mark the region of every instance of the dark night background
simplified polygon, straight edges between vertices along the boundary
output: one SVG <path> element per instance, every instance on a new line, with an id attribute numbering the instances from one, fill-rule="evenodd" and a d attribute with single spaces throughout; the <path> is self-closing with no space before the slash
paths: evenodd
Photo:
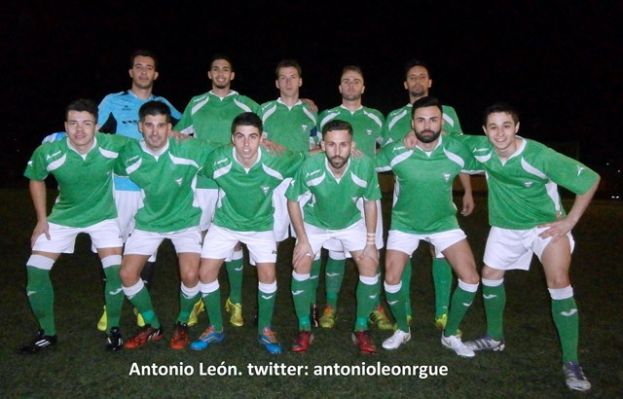
<path id="1" fill-rule="evenodd" d="M 546 143 L 579 142 L 579 158 L 608 177 L 623 167 L 619 136 L 623 61 L 622 35 L 623 2 L 555 1 L 497 2 L 493 3 L 436 1 L 332 3 L 283 2 L 274 0 L 247 3 L 203 1 L 200 6 L 183 2 L 160 5 L 154 2 L 99 2 L 88 6 L 81 2 L 35 2 L 1 6 L 1 57 L 3 132 L 5 136 L 2 152 L 3 186 L 25 185 L 21 174 L 28 158 L 45 134 L 63 129 L 64 106 L 76 97 L 90 97 L 99 102 L 105 94 L 129 88 L 128 55 L 136 48 L 151 48 L 159 57 L 159 76 L 154 92 L 168 98 L 181 112 L 191 97 L 210 89 L 205 73 L 209 57 L 218 51 L 232 56 L 237 74 L 232 88 L 262 103 L 278 96 L 274 83 L 274 65 L 283 57 L 297 58 L 303 67 L 302 96 L 314 99 L 321 110 L 340 104 L 337 88 L 341 66 L 352 63 L 362 66 L 367 81 L 363 104 L 380 109 L 385 114 L 409 100 L 403 86 L 403 63 L 411 57 L 429 62 L 433 81 L 432 93 L 457 109 L 465 133 L 480 133 L 481 111 L 489 104 L 503 99 L 520 108 L 523 135 Z"/>

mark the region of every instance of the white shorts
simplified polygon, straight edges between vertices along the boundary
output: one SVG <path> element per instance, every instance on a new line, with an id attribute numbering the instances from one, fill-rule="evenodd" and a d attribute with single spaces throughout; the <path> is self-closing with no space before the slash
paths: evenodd
<path id="1" fill-rule="evenodd" d="M 90 226 L 81 228 L 65 226 L 48 222 L 50 239 L 48 240 L 45 235 L 40 235 L 33 246 L 33 251 L 40 251 L 54 253 L 73 253 L 74 251 L 76 236 L 80 233 L 85 233 L 90 235 L 93 247 L 98 248 L 119 248 L 123 246 L 123 242 L 119 228 L 117 219 L 108 219 Z"/>
<path id="2" fill-rule="evenodd" d="M 376 245 L 377 249 L 381 249 L 384 245 L 383 238 L 383 226 L 382 211 L 381 200 L 376 201 L 377 209 L 376 239 Z M 329 240 L 323 244 L 323 248 L 332 251 L 340 252 L 344 252 L 344 248 L 339 240 L 331 239 L 333 240 Z M 359 201 L 357 205 L 361 212 L 362 217 L 365 217 L 363 209 L 362 201 Z M 346 254 L 346 257 L 351 257 L 350 254 Z"/>
<path id="3" fill-rule="evenodd" d="M 514 230 L 492 227 L 487 240 L 484 256 L 484 263 L 491 268 L 502 270 L 529 270 L 533 253 L 541 260 L 543 252 L 553 237 L 542 238 L 538 235 L 547 229 L 547 227 L 536 227 L 531 229 L 521 230 Z M 573 252 L 575 242 L 570 232 L 567 235 L 570 244 L 571 252 Z"/>
<path id="4" fill-rule="evenodd" d="M 333 240 L 333 244 L 338 243 L 341 251 L 351 252 L 363 250 L 366 244 L 367 236 L 367 232 L 364 221 L 360 220 L 354 224 L 344 229 L 338 230 L 334 230 L 324 229 L 304 222 L 304 227 L 312 250 L 315 257 L 323 246 L 328 241 Z"/>
<path id="5" fill-rule="evenodd" d="M 135 223 L 135 216 L 139 208 L 143 206 L 143 195 L 142 191 L 130 191 L 114 190 L 114 198 L 117 210 L 119 226 L 124 242 L 125 242 L 132 231 L 133 231 Z"/>
<path id="6" fill-rule="evenodd" d="M 417 234 L 407 233 L 396 230 L 390 230 L 389 232 L 387 244 L 387 249 L 403 252 L 410 256 L 418 247 L 421 240 L 431 243 L 435 249 L 435 254 L 437 258 L 443 258 L 443 251 L 459 241 L 466 239 L 466 234 L 460 229 L 454 229 L 442 232 L 427 234 Z"/>
<path id="7" fill-rule="evenodd" d="M 201 253 L 201 233 L 198 227 L 192 227 L 187 229 L 171 232 L 162 233 L 160 232 L 152 232 L 136 229 L 132 233 L 128 239 L 125 246 L 124 255 L 151 255 L 156 252 L 158 248 L 164 239 L 171 239 L 177 253 Z"/>
<path id="8" fill-rule="evenodd" d="M 254 263 L 276 263 L 277 247 L 273 231 L 254 232 L 244 232 L 231 230 L 220 226 L 212 225 L 206 234 L 201 252 L 201 257 L 208 259 L 225 259 L 231 257 L 234 248 L 238 242 L 246 244 L 249 251 L 250 260 Z"/>
<path id="9" fill-rule="evenodd" d="M 200 189 L 195 189 L 194 196 L 195 200 L 193 204 L 201 209 L 200 226 L 202 232 L 208 230 L 213 220 L 219 196 L 219 189 Z"/>

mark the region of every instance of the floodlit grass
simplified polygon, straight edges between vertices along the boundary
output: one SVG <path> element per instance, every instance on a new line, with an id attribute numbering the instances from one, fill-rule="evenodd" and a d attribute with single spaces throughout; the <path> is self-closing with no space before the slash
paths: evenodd
<path id="1" fill-rule="evenodd" d="M 243 328 L 226 327 L 226 341 L 203 352 L 169 350 L 166 340 L 132 352 L 105 353 L 104 336 L 95 327 L 103 302 L 99 263 L 89 249 L 89 239 L 79 238 L 74 256 L 62 256 L 51 273 L 57 299 L 55 307 L 59 342 L 54 350 L 34 356 L 17 355 L 17 348 L 32 337 L 36 327 L 25 293 L 25 262 L 30 254 L 29 239 L 35 218 L 26 190 L 0 190 L 0 242 L 3 258 L 0 285 L 0 397 L 240 397 L 282 398 L 299 397 L 463 397 L 506 398 L 512 397 L 551 398 L 575 396 L 567 390 L 561 373 L 558 341 L 550 314 L 549 298 L 540 265 L 535 261 L 530 272 L 514 272 L 507 275 L 507 307 L 505 325 L 507 348 L 503 353 L 480 353 L 473 359 L 461 359 L 439 345 L 440 334 L 433 326 L 433 295 L 428 248 L 418 248 L 414 261 L 412 292 L 415 320 L 412 330 L 413 340 L 396 352 L 381 351 L 375 356 L 360 356 L 350 340 L 350 331 L 354 322 L 354 291 L 356 276 L 353 265 L 349 264 L 340 300 L 337 327 L 332 330 L 316 329 L 313 349 L 304 355 L 287 352 L 280 356 L 269 356 L 256 341 L 256 329 L 251 323 L 256 305 L 256 276 L 253 267 L 245 267 L 243 310 L 247 323 Z M 572 267 L 572 279 L 581 315 L 580 359 L 593 386 L 591 397 L 620 397 L 623 393 L 623 373 L 619 359 L 623 350 L 622 292 L 623 272 L 620 266 L 620 248 L 623 238 L 619 225 L 623 217 L 623 206 L 619 203 L 595 201 L 574 232 L 577 244 Z M 176 316 L 179 281 L 171 245 L 161 247 L 152 295 L 157 312 L 169 338 Z M 274 325 L 284 346 L 289 347 L 296 333 L 296 321 L 289 291 L 291 240 L 279 247 L 279 290 Z M 315 376 L 316 368 L 324 366 L 362 366 L 362 362 L 376 366 L 429 366 L 431 376 Z M 477 259 L 481 259 L 487 230 L 485 198 L 479 198 L 475 215 L 459 220 L 467 233 Z M 468 339 L 480 335 L 485 329 L 482 302 L 479 295 L 461 328 Z M 129 375 L 134 365 L 185 366 L 190 376 L 142 376 Z M 302 376 L 251 376 L 248 366 L 268 366 L 272 365 L 301 366 Z M 134 331 L 132 308 L 125 302 L 121 328 L 126 336 Z M 199 375 L 221 365 L 235 366 L 240 375 L 232 376 Z M 199 326 L 190 329 L 193 339 L 207 326 L 206 316 L 202 313 Z M 378 347 L 390 333 L 372 330 Z M 442 366 L 447 366 L 447 376 L 431 375 Z M 223 273 L 221 283 L 224 301 L 228 288 Z M 322 283 L 318 302 L 324 304 Z"/>

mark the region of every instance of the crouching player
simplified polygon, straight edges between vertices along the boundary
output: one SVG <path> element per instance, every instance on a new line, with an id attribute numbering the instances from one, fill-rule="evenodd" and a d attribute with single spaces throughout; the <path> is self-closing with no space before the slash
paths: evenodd
<path id="1" fill-rule="evenodd" d="M 203 140 L 189 140 L 181 142 L 169 137 L 171 126 L 170 109 L 163 102 L 151 101 L 141 106 L 139 113 L 139 128 L 143 136 L 141 142 L 133 140 L 123 149 L 115 173 L 127 176 L 140 187 L 144 194 L 143 205 L 137 212 L 135 218 L 135 228 L 126 242 L 121 273 L 124 294 L 143 316 L 146 324 L 131 338 L 126 341 L 124 348 L 135 349 L 143 346 L 150 341 L 160 341 L 163 337 L 160 322 L 152 306 L 150 294 L 140 276 L 146 261 L 156 251 L 163 240 L 169 238 L 172 242 L 178 255 L 181 283 L 179 298 L 180 308 L 175 329 L 169 345 L 173 349 L 183 349 L 189 342 L 187 323 L 193 306 L 199 296 L 198 274 L 201 245 L 201 233 L 199 227 L 200 209 L 195 205 L 192 187 L 197 174 L 212 148 Z"/>
<path id="2" fill-rule="evenodd" d="M 73 253 L 77 233 L 88 233 L 98 253 L 106 276 L 105 293 L 106 309 L 108 320 L 107 349 L 114 351 L 122 348 L 123 341 L 118 327 L 123 299 L 119 274 L 122 243 L 112 191 L 112 174 L 118 154 L 127 141 L 122 137 L 96 133 L 97 107 L 92 101 L 80 99 L 73 102 L 66 109 L 65 129 L 67 133 L 66 139 L 44 143 L 35 150 L 24 174 L 30 179 L 30 191 L 38 221 L 31 236 L 32 254 L 27 263 L 27 293 L 30 305 L 41 328 L 33 342 L 21 348 L 21 353 L 36 353 L 57 343 L 54 315 L 54 293 L 49 274 L 60 253 Z M 59 195 L 50 215 L 46 217 L 46 187 L 44 181 L 49 174 L 53 175 L 58 183 Z"/>
<path id="3" fill-rule="evenodd" d="M 354 158 L 350 157 L 353 146 L 353 130 L 349 123 L 339 120 L 331 120 L 322 129 L 322 146 L 324 153 L 311 156 L 302 166 L 286 193 L 289 214 L 297 236 L 297 241 L 293 254 L 292 293 L 299 325 L 299 334 L 292 348 L 296 352 L 306 352 L 313 340 L 309 315 L 313 286 L 310 279 L 312 262 L 324 243 L 329 240 L 336 239 L 341 242 L 345 250 L 352 254 L 359 271 L 359 283 L 357 289 L 357 308 L 353 339 L 362 354 L 375 353 L 376 348 L 368 331 L 368 318 L 378 299 L 378 251 L 375 245 L 377 213 L 376 200 L 380 199 L 380 192 L 373 161 L 365 156 Z M 299 200 L 304 195 L 312 196 L 301 211 Z M 362 200 L 365 218 L 363 218 L 357 205 Z"/>
<path id="4" fill-rule="evenodd" d="M 483 296 L 487 321 L 487 332 L 483 337 L 465 343 L 474 350 L 500 351 L 504 349 L 503 318 L 505 303 L 504 275 L 507 270 L 528 270 L 534 252 L 542 263 L 551 299 L 551 310 L 562 348 L 563 371 L 567 385 L 571 390 L 588 391 L 591 386 L 578 362 L 579 315 L 569 277 L 569 270 L 574 243 L 571 231 L 587 208 L 599 183 L 599 176 L 586 166 L 537 142 L 518 136 L 519 122 L 517 111 L 506 104 L 496 104 L 486 109 L 483 128 L 486 136 L 469 136 L 467 141 L 477 159 L 483 166 L 487 174 L 490 233 L 485 250 L 482 274 Z M 558 184 L 577 194 L 569 214 L 565 214 L 557 190 Z"/>
<path id="5" fill-rule="evenodd" d="M 276 155 L 260 148 L 263 128 L 261 119 L 254 113 L 246 112 L 237 116 L 232 122 L 231 131 L 233 146 L 228 145 L 221 147 L 211 154 L 201 173 L 215 181 L 219 185 L 220 196 L 214 219 L 205 237 L 201 255 L 200 278 L 200 290 L 211 324 L 198 339 L 191 344 L 192 350 L 203 350 L 212 344 L 221 342 L 224 338 L 220 293 L 218 278 L 219 270 L 225 258 L 229 258 L 238 242 L 246 244 L 252 261 L 256 265 L 258 274 L 258 341 L 271 354 L 281 353 L 282 349 L 271 326 L 277 290 L 275 266 L 276 258 L 276 241 L 273 232 L 273 219 L 274 209 L 272 201 L 273 190 L 286 178 L 292 177 L 304 159 L 304 154 L 288 152 Z"/>

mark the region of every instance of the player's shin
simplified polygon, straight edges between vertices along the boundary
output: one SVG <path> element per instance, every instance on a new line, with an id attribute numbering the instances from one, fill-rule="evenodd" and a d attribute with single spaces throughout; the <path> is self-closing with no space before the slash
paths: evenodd
<path id="1" fill-rule="evenodd" d="M 138 310 L 142 315 L 146 323 L 157 329 L 160 328 L 160 323 L 153 309 L 150 295 L 144 284 L 144 282 L 139 278 L 137 282 L 133 285 L 128 287 L 124 286 L 122 287 L 125 295 L 128 299 Z"/>
<path id="2" fill-rule="evenodd" d="M 220 288 L 218 280 L 214 280 L 213 282 L 205 283 L 200 282 L 198 285 L 210 323 L 214 327 L 215 331 L 219 332 L 223 330 L 223 321 L 221 307 L 221 301 Z"/>
<path id="3" fill-rule="evenodd" d="M 41 329 L 43 329 L 46 335 L 56 335 L 54 316 L 54 292 L 50 278 L 49 273 L 55 261 L 42 255 L 32 255 L 27 262 L 27 272 L 28 278 L 27 289 L 27 293 L 30 305 Z"/>
<path id="4" fill-rule="evenodd" d="M 333 309 L 337 309 L 337 304 L 338 298 L 345 272 L 345 260 L 341 259 L 334 259 L 329 256 L 327 260 L 325 275 L 326 293 L 326 297 L 327 305 L 332 307 Z"/>
<path id="5" fill-rule="evenodd" d="M 258 334 L 263 334 L 265 328 L 270 328 L 274 311 L 274 306 L 276 298 L 277 284 L 276 280 L 271 283 L 266 283 L 258 282 Z"/>
<path id="6" fill-rule="evenodd" d="M 409 257 L 403 269 L 401 280 L 401 295 L 403 296 L 402 301 L 407 317 L 412 317 L 411 303 L 410 290 L 411 284 L 412 270 L 411 257 Z"/>
<path id="7" fill-rule="evenodd" d="M 294 271 L 292 272 L 291 290 L 300 331 L 311 331 L 310 316 L 310 307 L 309 292 L 311 289 L 312 284 L 310 278 L 310 274 L 300 274 Z"/>
<path id="8" fill-rule="evenodd" d="M 379 274 L 372 276 L 359 276 L 359 283 L 356 290 L 357 306 L 357 315 L 355 325 L 355 331 L 364 331 L 368 329 L 368 318 L 373 309 L 380 294 L 378 287 Z"/>
<path id="9" fill-rule="evenodd" d="M 313 261 L 310 274 L 310 287 L 308 295 L 309 301 L 309 305 L 316 304 L 317 298 L 317 292 L 319 284 L 319 277 L 321 266 L 321 262 L 320 258 Z"/>
<path id="10" fill-rule="evenodd" d="M 188 324 L 188 320 L 191 312 L 197 300 L 199 293 L 199 284 L 197 284 L 193 287 L 188 287 L 182 282 L 180 285 L 180 296 L 179 294 L 180 309 L 177 320 L 178 323 Z"/>
<path id="11" fill-rule="evenodd" d="M 240 250 L 234 251 L 231 257 L 231 261 L 225 262 L 230 289 L 229 297 L 232 303 L 236 304 L 240 304 L 242 300 L 243 269 L 243 253 L 241 248 Z"/>
<path id="12" fill-rule="evenodd" d="M 478 283 L 474 284 L 465 283 L 460 279 L 458 279 L 458 285 L 453 294 L 449 311 L 448 320 L 446 327 L 444 331 L 444 336 L 448 337 L 457 334 L 459 326 L 465 315 L 472 303 L 479 285 Z"/>
<path id="13" fill-rule="evenodd" d="M 104 291 L 107 319 L 107 326 L 109 330 L 115 327 L 119 327 L 120 319 L 124 298 L 121 279 L 119 274 L 122 255 L 110 255 L 101 259 L 103 270 L 106 277 Z"/>
<path id="14" fill-rule="evenodd" d="M 432 265 L 432 271 L 435 293 L 435 318 L 438 318 L 447 313 L 449 305 L 453 274 L 451 266 L 445 258 L 438 258 L 434 257 Z"/>
<path id="15" fill-rule="evenodd" d="M 506 301 L 506 296 L 504 283 L 504 279 L 495 280 L 483 279 L 482 280 L 483 290 L 482 294 L 485 310 L 487 325 L 487 335 L 496 340 L 499 341 L 503 340 L 503 317 Z"/>
<path id="16" fill-rule="evenodd" d="M 384 287 L 387 301 L 390 307 L 390 309 L 397 323 L 399 329 L 405 332 L 410 332 L 407 316 L 406 309 L 403 302 L 404 300 L 402 293 L 401 295 L 402 282 L 397 283 L 399 284 L 392 285 L 385 282 Z"/>
<path id="17" fill-rule="evenodd" d="M 552 299 L 551 310 L 555 325 L 557 329 L 561 345 L 563 362 L 578 362 L 578 350 L 577 352 L 579 333 L 579 314 L 573 294 L 573 289 L 570 285 L 566 287 L 555 289 L 549 289 L 550 295 Z"/>

